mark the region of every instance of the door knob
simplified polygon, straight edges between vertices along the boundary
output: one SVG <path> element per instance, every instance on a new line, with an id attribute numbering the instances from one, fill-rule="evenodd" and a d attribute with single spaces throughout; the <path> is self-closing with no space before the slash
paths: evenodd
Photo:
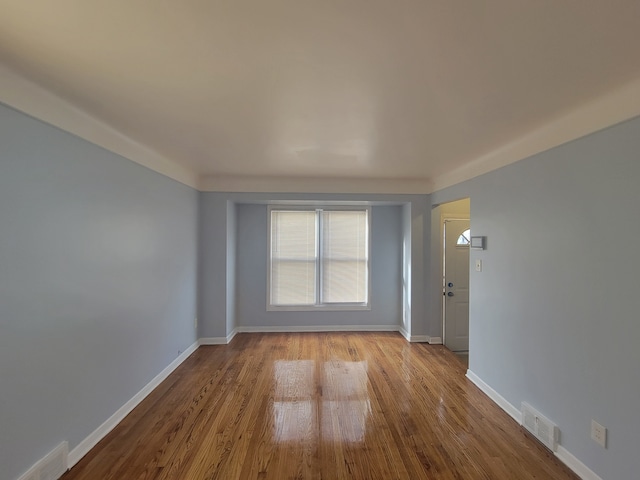
<path id="1" fill-rule="evenodd" d="M 450 281 L 447 285 L 449 288 L 453 287 L 453 283 L 451 282 Z"/>
<path id="2" fill-rule="evenodd" d="M 454 293 L 450 291 L 450 292 L 447 293 L 447 296 L 451 297 L 454 296 Z"/>

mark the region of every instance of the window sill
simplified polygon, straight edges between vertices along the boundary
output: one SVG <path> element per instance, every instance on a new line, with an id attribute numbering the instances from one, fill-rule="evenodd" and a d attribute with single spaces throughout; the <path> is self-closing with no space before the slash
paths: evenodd
<path id="1" fill-rule="evenodd" d="M 325 311 L 329 312 L 344 311 L 370 311 L 371 307 L 370 304 L 337 304 L 335 305 L 267 305 L 266 311 L 277 311 L 318 312 Z"/>

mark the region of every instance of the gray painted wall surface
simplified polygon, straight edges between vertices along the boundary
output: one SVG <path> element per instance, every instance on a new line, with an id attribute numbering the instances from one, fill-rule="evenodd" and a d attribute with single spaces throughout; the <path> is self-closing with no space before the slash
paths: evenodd
<path id="1" fill-rule="evenodd" d="M 249 281 L 266 281 L 266 223 L 264 227 L 250 226 L 239 218 L 238 212 L 248 205 L 261 206 L 266 210 L 268 202 L 371 202 L 377 206 L 397 207 L 399 225 L 393 234 L 402 236 L 406 230 L 411 234 L 411 276 L 412 290 L 411 321 L 415 334 L 425 335 L 427 326 L 425 315 L 425 261 L 423 253 L 424 239 L 429 239 L 429 196 L 421 195 L 312 194 L 227 193 L 215 192 L 201 192 L 199 196 L 199 317 L 201 337 L 224 337 L 232 333 L 232 326 L 244 325 L 237 319 L 247 318 L 247 312 L 263 309 L 262 315 L 266 315 L 266 292 L 250 296 L 242 293 L 246 287 L 244 278 L 239 279 L 240 271 L 247 270 L 244 266 L 248 261 L 244 256 L 242 245 L 247 234 L 244 230 L 254 228 L 260 230 L 259 235 L 265 238 L 264 243 L 257 247 L 264 249 L 263 260 L 257 267 L 265 271 Z M 276 316 L 270 316 L 270 323 L 256 323 L 254 325 L 285 326 L 346 324 L 344 318 L 337 324 L 329 316 L 315 317 L 310 312 L 303 322 L 290 316 L 282 316 L 275 325 L 271 320 Z M 393 324 L 401 324 L 401 303 L 395 303 L 392 308 L 383 306 L 377 313 L 394 312 Z M 351 312 L 354 324 L 366 325 L 374 319 L 369 311 L 369 318 Z M 403 216 L 400 208 L 407 204 L 410 213 L 408 217 L 413 228 L 403 228 L 402 223 L 408 215 Z M 248 325 L 263 321 L 246 319 Z M 235 311 L 233 322 L 227 315 Z M 229 244 L 234 238 L 235 233 L 235 248 Z M 229 202 L 235 204 L 235 209 L 228 207 Z M 228 270 L 233 263 L 235 271 Z M 251 287 L 251 292 L 256 291 L 258 287 Z M 231 290 L 235 290 L 235 295 L 230 295 Z M 262 221 L 266 222 L 266 213 Z"/>
<path id="2" fill-rule="evenodd" d="M 238 326 L 262 327 L 266 326 L 397 325 L 401 325 L 402 309 L 401 271 L 402 267 L 402 206 L 373 206 L 371 212 L 371 311 L 325 311 L 321 312 L 297 311 L 267 311 L 268 244 L 267 205 L 243 204 L 237 206 L 237 281 L 239 286 L 237 293 L 237 322 Z"/>
<path id="3" fill-rule="evenodd" d="M 422 336 L 429 335 L 429 325 L 430 321 L 427 314 L 430 307 L 425 292 L 430 292 L 433 288 L 429 274 L 431 267 L 431 258 L 428 254 L 428 246 L 431 235 L 430 210 L 430 195 L 423 195 L 420 202 L 414 202 L 411 206 L 411 278 L 411 336 Z"/>
<path id="4" fill-rule="evenodd" d="M 640 332 L 639 257 L 636 246 L 640 233 L 640 119 L 634 119 L 437 193 L 432 196 L 434 205 L 470 195 L 472 234 L 487 236 L 487 250 L 471 252 L 471 264 L 476 258 L 483 259 L 483 272 L 471 270 L 470 301 L 470 369 L 514 406 L 526 401 L 558 424 L 562 433 L 561 444 L 605 480 L 636 479 L 640 470 L 640 418 L 636 413 L 640 396 Z M 591 418 L 609 428 L 607 450 L 590 439 Z"/>
<path id="5" fill-rule="evenodd" d="M 236 247 L 237 244 L 236 237 L 237 228 L 236 223 L 236 204 L 227 200 L 227 256 L 226 261 L 227 265 L 226 272 L 227 270 L 226 287 L 227 291 L 226 308 L 226 330 L 228 336 L 236 326 Z"/>
<path id="6" fill-rule="evenodd" d="M 73 448 L 123 405 L 197 339 L 192 323 L 195 314 L 197 195 L 194 190 L 68 134 L 0 105 L 0 479 L 15 479 L 64 439 Z"/>
<path id="7" fill-rule="evenodd" d="M 227 327 L 227 245 L 228 207 L 225 193 L 205 193 L 199 192 L 199 216 L 198 299 L 198 305 L 199 333 L 200 337 L 227 337 Z"/>

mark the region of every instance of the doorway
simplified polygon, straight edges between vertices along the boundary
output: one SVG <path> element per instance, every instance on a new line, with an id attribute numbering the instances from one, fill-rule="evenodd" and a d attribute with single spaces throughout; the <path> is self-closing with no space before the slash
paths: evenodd
<path id="1" fill-rule="evenodd" d="M 460 353 L 468 352 L 469 348 L 469 270 L 470 218 L 470 203 L 468 198 L 454 202 L 441 205 L 441 234 L 442 256 L 442 298 L 443 342 L 445 346 L 453 352 Z"/>

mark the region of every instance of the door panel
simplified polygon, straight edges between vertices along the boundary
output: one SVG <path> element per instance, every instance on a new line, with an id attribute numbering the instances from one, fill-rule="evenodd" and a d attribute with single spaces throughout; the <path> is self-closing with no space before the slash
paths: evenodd
<path id="1" fill-rule="evenodd" d="M 445 220 L 444 226 L 445 238 L 444 244 L 445 248 L 444 261 L 444 317 L 445 321 L 444 336 L 444 343 L 451 351 L 468 351 L 469 347 L 469 245 L 457 245 L 458 237 L 470 227 L 470 220 Z"/>
<path id="2" fill-rule="evenodd" d="M 455 314 L 456 318 L 455 327 L 455 338 L 468 338 L 469 330 L 469 324 L 468 320 L 469 314 L 469 302 L 459 302 L 459 301 L 455 303 Z M 468 350 L 468 344 L 467 347 Z"/>

